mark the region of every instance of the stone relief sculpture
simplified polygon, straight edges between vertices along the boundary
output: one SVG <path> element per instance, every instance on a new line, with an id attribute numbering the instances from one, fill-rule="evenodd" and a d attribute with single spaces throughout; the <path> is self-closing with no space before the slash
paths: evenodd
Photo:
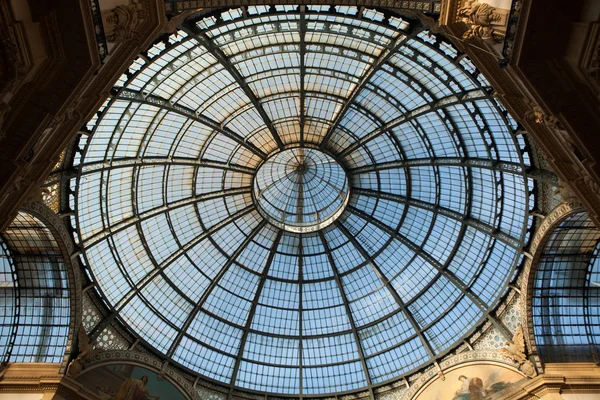
<path id="1" fill-rule="evenodd" d="M 86 362 L 88 361 L 95 355 L 104 349 L 100 347 L 96 347 L 97 343 L 97 340 L 91 341 L 88 336 L 82 323 L 79 328 L 78 335 L 78 346 L 79 352 L 76 358 L 70 362 L 67 371 L 67 375 L 72 377 L 78 375 L 82 370 Z"/>
<path id="2" fill-rule="evenodd" d="M 543 125 L 557 133 L 560 138 L 572 151 L 576 151 L 578 147 L 575 141 L 568 132 L 562 125 L 557 117 L 553 115 L 549 115 L 543 110 L 539 104 L 535 103 L 531 103 L 530 105 L 532 109 L 525 114 L 526 118 L 534 119 L 535 123 Z"/>
<path id="3" fill-rule="evenodd" d="M 526 376 L 533 377 L 537 374 L 533 363 L 527 359 L 525 345 L 524 334 L 522 326 L 519 325 L 511 343 L 507 341 L 505 344 L 507 347 L 498 349 L 500 353 L 518 363 L 519 364 L 519 368 Z"/>
<path id="4" fill-rule="evenodd" d="M 472 38 L 489 39 L 496 39 L 500 40 L 504 35 L 506 27 L 506 12 L 502 12 L 494 7 L 486 3 L 482 3 L 477 0 L 466 0 L 457 12 L 462 21 L 469 25 L 469 29 L 463 34 L 463 38 L 468 39 Z"/>
<path id="5" fill-rule="evenodd" d="M 570 203 L 571 202 L 579 202 L 578 198 L 576 194 L 571 188 L 568 184 L 559 178 L 559 186 L 555 189 L 554 194 L 556 195 L 560 195 L 561 197 L 562 202 Z"/>
<path id="6" fill-rule="evenodd" d="M 122 42 L 135 37 L 136 33 L 135 29 L 139 23 L 143 20 L 143 12 L 134 5 L 120 5 L 108 11 L 102 11 L 102 20 L 107 42 Z"/>
<path id="7" fill-rule="evenodd" d="M 532 110 L 526 113 L 526 118 L 533 118 L 536 123 L 544 125 L 549 127 L 554 128 L 558 127 L 558 118 L 552 115 L 547 115 L 543 110 L 538 104 L 531 103 Z"/>
<path id="8" fill-rule="evenodd" d="M 202 10 L 202 8 L 197 8 L 199 9 L 186 10 L 170 18 L 169 19 L 164 28 L 163 31 L 169 33 L 174 33 L 177 37 L 177 26 L 184 22 L 187 18 Z"/>

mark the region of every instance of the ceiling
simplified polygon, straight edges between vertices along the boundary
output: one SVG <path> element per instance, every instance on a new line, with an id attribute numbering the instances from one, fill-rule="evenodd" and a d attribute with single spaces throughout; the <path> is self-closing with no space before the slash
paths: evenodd
<path id="1" fill-rule="evenodd" d="M 357 391 L 396 380 L 441 358 L 490 317 L 522 259 L 521 250 L 528 237 L 533 182 L 525 176 L 531 162 L 524 137 L 513 134 L 518 126 L 491 95 L 489 83 L 455 47 L 407 17 L 351 7 L 309 7 L 306 12 L 286 6 L 234 9 L 185 23 L 183 30 L 162 39 L 137 58 L 113 88 L 111 96 L 90 124 L 91 134 L 80 139 L 75 164 L 79 174 L 71 180 L 73 224 L 90 276 L 106 303 L 141 341 L 187 370 L 225 385 L 259 392 L 311 395 Z"/>

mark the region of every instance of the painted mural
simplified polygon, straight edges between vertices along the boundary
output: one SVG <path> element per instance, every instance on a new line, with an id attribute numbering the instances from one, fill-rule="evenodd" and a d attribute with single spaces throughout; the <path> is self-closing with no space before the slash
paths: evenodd
<path id="1" fill-rule="evenodd" d="M 96 368 L 85 372 L 75 379 L 82 384 L 88 389 L 97 394 L 100 399 L 107 400 L 185 400 L 184 396 L 175 386 L 165 379 L 159 377 L 155 372 L 133 365 L 119 364 Z"/>
<path id="2" fill-rule="evenodd" d="M 466 366 L 460 367 L 444 373 L 444 379 L 439 377 L 434 380 L 419 393 L 415 396 L 415 400 L 493 400 L 510 392 L 527 380 L 523 375 L 511 369 L 495 364 L 473 364 Z"/>

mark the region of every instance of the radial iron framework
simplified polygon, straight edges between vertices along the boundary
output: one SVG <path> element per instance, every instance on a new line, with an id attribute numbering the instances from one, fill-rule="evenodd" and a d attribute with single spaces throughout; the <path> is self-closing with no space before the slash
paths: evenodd
<path id="1" fill-rule="evenodd" d="M 349 198 L 348 180 L 345 171 L 332 157 L 319 150 L 308 147 L 299 147 L 282 151 L 267 160 L 258 168 L 254 178 L 253 188 L 254 202 L 257 208 L 270 223 L 291 232 L 302 233 L 313 232 L 324 228 L 330 225 L 339 217 L 344 210 Z"/>
<path id="2" fill-rule="evenodd" d="M 467 59 L 440 37 L 430 35 L 418 22 L 404 16 L 352 7 L 274 7 L 234 9 L 185 23 L 177 34 L 163 37 L 129 67 L 79 143 L 80 154 L 76 158 L 77 177 L 71 180 L 73 218 L 86 269 L 108 307 L 140 340 L 185 369 L 233 389 L 304 396 L 369 390 L 418 370 L 444 356 L 486 320 L 504 329 L 492 315 L 521 261 L 531 222 L 528 212 L 534 199 L 533 181 L 526 176 L 531 162 L 524 138 L 515 134 L 517 125 L 491 95 L 491 87 Z M 298 157 L 300 151 L 339 166 L 316 177 L 301 159 L 294 164 L 286 188 L 274 193 L 260 186 L 264 176 L 285 176 L 290 153 Z M 321 190 L 317 182 L 331 182 L 340 196 L 300 197 L 300 190 Z M 281 159 L 280 169 L 268 162 Z"/>

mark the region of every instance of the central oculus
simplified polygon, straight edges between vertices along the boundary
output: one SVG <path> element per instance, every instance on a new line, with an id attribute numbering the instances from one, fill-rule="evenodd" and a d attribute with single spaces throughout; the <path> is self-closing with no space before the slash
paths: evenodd
<path id="1" fill-rule="evenodd" d="M 272 224 L 288 231 L 301 233 L 319 230 L 333 223 L 342 213 L 348 201 L 349 195 L 348 179 L 344 170 L 336 160 L 324 152 L 311 148 L 294 148 L 280 152 L 268 159 L 261 165 L 256 174 L 253 185 L 254 197 L 258 209 Z"/>

